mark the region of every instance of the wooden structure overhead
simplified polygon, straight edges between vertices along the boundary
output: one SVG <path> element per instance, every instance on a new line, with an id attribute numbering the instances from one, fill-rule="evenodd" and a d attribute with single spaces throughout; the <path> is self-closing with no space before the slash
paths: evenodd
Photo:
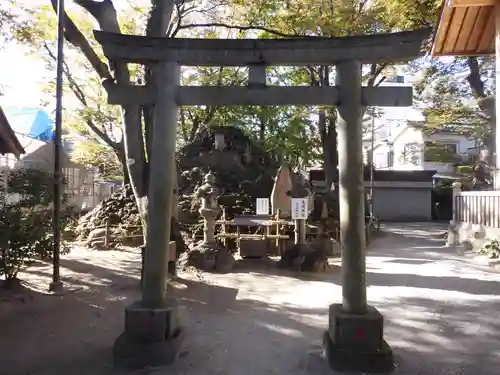
<path id="1" fill-rule="evenodd" d="M 500 0 L 445 0 L 433 44 L 432 51 L 432 56 L 475 56 L 486 55 L 495 53 L 495 14 L 494 7 L 500 4 Z"/>

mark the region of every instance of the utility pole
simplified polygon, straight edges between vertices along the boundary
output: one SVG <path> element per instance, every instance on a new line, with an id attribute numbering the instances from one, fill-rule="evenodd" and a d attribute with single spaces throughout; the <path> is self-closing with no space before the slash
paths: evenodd
<path id="1" fill-rule="evenodd" d="M 64 58 L 63 54 L 64 40 L 64 0 L 58 0 L 57 9 L 58 20 L 57 25 L 57 51 L 56 74 L 56 99 L 55 122 L 54 151 L 54 178 L 53 227 L 54 242 L 53 257 L 53 280 L 49 287 L 50 291 L 57 292 L 61 290 L 63 286 L 60 277 L 60 259 L 61 237 L 61 202 L 62 182 L 61 163 L 62 141 L 62 107 L 63 85 L 63 64 Z"/>
<path id="2" fill-rule="evenodd" d="M 370 200 L 369 204 L 370 214 L 370 218 L 373 214 L 374 203 L 374 147 L 375 125 L 375 118 L 372 114 L 371 119 L 371 150 L 370 163 L 371 161 L 370 170 Z"/>

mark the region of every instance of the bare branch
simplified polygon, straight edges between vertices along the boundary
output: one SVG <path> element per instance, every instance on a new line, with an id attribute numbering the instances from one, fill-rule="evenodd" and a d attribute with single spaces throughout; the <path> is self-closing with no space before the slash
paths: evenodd
<path id="1" fill-rule="evenodd" d="M 174 5 L 174 1 L 168 0 L 151 0 L 152 7 L 146 30 L 148 36 L 152 36 L 161 37 L 166 35 L 169 29 L 170 23 L 174 9 Z M 178 9 L 179 5 L 175 4 Z"/>
<path id="2" fill-rule="evenodd" d="M 68 85 L 76 97 L 84 107 L 88 107 L 88 103 L 84 92 L 72 74 L 69 67 L 65 61 L 63 64 L 63 72 L 67 80 Z M 117 147 L 117 143 L 110 138 L 107 133 L 98 128 L 91 119 L 86 117 L 85 122 L 90 129 L 109 146 L 114 149 L 118 148 Z M 52 52 L 50 48 L 46 42 L 44 42 L 43 46 L 46 51 L 48 55 L 53 61 L 57 61 L 57 56 Z"/>
<path id="3" fill-rule="evenodd" d="M 119 33 L 120 29 L 117 19 L 117 14 L 113 4 L 111 0 L 96 1 L 90 0 L 74 0 L 74 4 L 75 3 L 84 9 L 88 12 L 98 21 L 101 28 L 104 23 L 109 27 L 113 24 L 113 31 Z"/>
<path id="4" fill-rule="evenodd" d="M 372 86 L 378 86 L 382 83 L 387 79 L 387 76 L 383 75 L 385 76 L 382 76 L 380 80 Z"/>
<path id="5" fill-rule="evenodd" d="M 176 17 L 175 28 L 173 21 L 172 24 L 170 26 L 170 33 L 169 33 L 171 38 L 174 38 L 180 30 L 183 16 L 181 6 L 182 5 L 176 4 Z"/>
<path id="6" fill-rule="evenodd" d="M 63 64 L 63 71 L 64 73 L 68 78 L 68 80 L 70 88 L 73 92 L 79 101 L 85 106 L 87 105 L 84 93 L 82 91 L 78 85 L 73 85 L 73 81 L 68 77 L 70 73 L 69 68 L 66 61 L 64 61 Z M 47 54 L 54 62 L 58 61 L 56 56 L 50 48 L 46 41 L 43 42 L 43 47 L 47 53 Z"/>
<path id="7" fill-rule="evenodd" d="M 184 141 L 189 141 L 186 129 L 185 108 L 180 108 L 180 116 L 181 128 L 182 134 Z"/>
<path id="8" fill-rule="evenodd" d="M 120 34 L 121 31 L 116 10 L 111 0 L 105 0 L 98 2 L 90 0 L 75 0 L 76 5 L 77 4 L 90 13 L 98 23 L 102 31 Z M 115 73 L 115 78 L 118 83 L 126 84 L 130 83 L 130 73 L 127 64 L 110 60 L 110 67 Z M 58 0 L 51 0 L 54 4 Z M 111 76 L 109 79 L 114 80 Z"/>
<path id="9" fill-rule="evenodd" d="M 107 134 L 100 130 L 90 118 L 85 118 L 85 122 L 88 127 L 101 139 L 110 147 L 114 150 L 118 149 L 119 147 L 119 143 L 115 142 L 109 138 Z"/>
<path id="10" fill-rule="evenodd" d="M 466 77 L 476 98 L 482 98 L 486 97 L 485 92 L 484 84 L 482 80 L 481 81 L 481 76 L 480 67 L 478 62 L 477 57 L 467 57 L 467 64 L 469 68 L 469 75 Z"/>
<path id="11" fill-rule="evenodd" d="M 367 86 L 374 86 L 377 78 L 388 65 L 389 64 L 382 63 L 384 64 L 371 64 L 370 71 L 370 75 L 367 81 Z M 381 82 L 377 83 L 380 84 Z"/>
<path id="12" fill-rule="evenodd" d="M 64 17 L 64 35 L 66 40 L 81 51 L 102 80 L 112 79 L 112 76 L 107 65 L 101 60 L 88 41 L 68 15 L 65 12 Z M 52 7 L 56 13 L 57 11 L 57 0 L 51 0 Z"/>

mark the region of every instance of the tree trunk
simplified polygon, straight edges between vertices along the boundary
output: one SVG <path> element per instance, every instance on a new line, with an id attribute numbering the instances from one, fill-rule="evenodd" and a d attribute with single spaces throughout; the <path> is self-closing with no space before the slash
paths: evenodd
<path id="1" fill-rule="evenodd" d="M 137 106 L 123 106 L 124 134 L 124 138 L 126 161 L 127 169 L 131 184 L 138 207 L 138 210 L 145 226 L 145 222 L 147 193 L 146 175 L 147 177 L 147 168 L 142 131 L 141 108 L 138 104 Z"/>
<path id="2" fill-rule="evenodd" d="M 327 117 L 326 110 L 320 110 L 318 118 L 318 126 L 323 153 L 323 160 L 326 184 L 330 188 L 332 184 L 338 180 L 337 171 L 338 164 L 337 143 L 337 133 L 334 119 Z"/>
<path id="3" fill-rule="evenodd" d="M 123 180 L 123 184 L 126 185 L 131 183 L 128 171 L 127 163 L 127 159 L 125 154 L 123 141 L 119 143 L 119 146 L 113 149 L 116 156 L 120 163 L 121 168 L 122 170 Z"/>
<path id="4" fill-rule="evenodd" d="M 266 124 L 264 115 L 261 112 L 260 116 L 259 127 L 259 140 L 262 144 L 265 140 L 265 136 Z M 262 109 L 261 110 L 262 112 Z"/>
<path id="5" fill-rule="evenodd" d="M 323 108 L 318 111 L 318 128 L 323 154 L 323 165 L 325 173 L 325 178 L 328 189 L 331 187 L 333 183 L 338 181 L 338 162 L 337 141 L 336 118 L 336 109 L 332 108 L 327 110 Z M 330 86 L 329 78 L 330 78 L 328 66 L 323 66 L 318 69 L 318 77 L 316 81 L 312 76 L 312 84 L 323 86 Z"/>
<path id="6" fill-rule="evenodd" d="M 147 194 L 149 187 L 150 175 L 148 162 L 152 157 L 153 151 L 151 146 L 153 133 L 154 121 L 154 106 L 145 106 L 141 108 L 144 121 L 144 139 L 142 123 L 136 128 L 140 134 L 141 144 L 145 156 L 142 162 L 143 166 L 142 173 L 136 176 L 141 179 L 142 190 L 142 195 L 138 189 L 136 195 L 143 225 L 144 242 L 146 246 L 147 220 L 147 209 L 148 201 Z M 174 7 L 174 2 L 169 0 L 152 0 L 152 7 L 146 30 L 146 35 L 154 37 L 168 37 L 167 32 L 168 32 Z M 171 225 L 170 240 L 176 241 L 177 256 L 186 248 L 176 219 L 172 216 Z M 155 71 L 153 66 L 145 66 L 145 81 L 146 85 L 154 85 L 155 77 Z"/>
<path id="7" fill-rule="evenodd" d="M 338 135 L 336 125 L 336 116 L 333 112 L 336 110 L 332 109 L 332 113 L 327 118 L 327 134 L 325 140 L 324 148 L 326 157 L 329 159 L 329 163 L 330 169 L 327 175 L 328 181 L 331 184 L 326 186 L 331 186 L 332 183 L 338 183 L 339 176 L 338 173 L 338 162 L 339 164 L 338 155 L 337 139 Z"/>
<path id="8" fill-rule="evenodd" d="M 495 152 L 496 116 L 495 97 L 488 96 L 486 92 L 484 83 L 481 78 L 481 74 L 480 65 L 477 57 L 467 57 L 467 64 L 469 68 L 469 75 L 467 76 L 467 80 L 470 86 L 479 107 L 489 118 L 487 125 L 486 126 L 490 129 L 485 129 L 484 134 L 488 134 L 481 140 L 482 145 L 481 146 L 480 160 L 491 166 L 495 166 Z M 492 167 L 490 171 L 494 171 Z"/>

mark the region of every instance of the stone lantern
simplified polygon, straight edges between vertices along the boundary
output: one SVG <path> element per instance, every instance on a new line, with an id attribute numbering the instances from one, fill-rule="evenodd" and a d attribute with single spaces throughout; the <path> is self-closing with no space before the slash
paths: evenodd
<path id="1" fill-rule="evenodd" d="M 225 135 L 221 133 L 216 132 L 215 135 L 215 150 L 219 151 L 223 151 L 226 147 Z"/>
<path id="2" fill-rule="evenodd" d="M 220 246 L 215 237 L 215 229 L 216 219 L 222 211 L 218 206 L 218 199 L 220 195 L 220 191 L 215 185 L 215 177 L 212 173 L 208 173 L 204 179 L 204 184 L 196 191 L 196 196 L 201 199 L 201 207 L 199 211 L 204 220 L 203 237 L 203 241 L 189 253 L 188 265 L 192 265 L 199 269 L 206 271 L 216 270 L 220 272 L 228 272 L 232 269 L 235 260 L 231 252 L 226 248 Z"/>
<path id="3" fill-rule="evenodd" d="M 215 231 L 215 220 L 221 212 L 221 210 L 218 206 L 218 198 L 220 194 L 219 190 L 215 185 L 215 176 L 209 172 L 204 179 L 204 184 L 198 189 L 197 194 L 201 199 L 201 207 L 199 211 L 204 219 L 204 234 L 203 241 L 199 246 L 206 247 L 218 246 L 214 237 Z"/>

